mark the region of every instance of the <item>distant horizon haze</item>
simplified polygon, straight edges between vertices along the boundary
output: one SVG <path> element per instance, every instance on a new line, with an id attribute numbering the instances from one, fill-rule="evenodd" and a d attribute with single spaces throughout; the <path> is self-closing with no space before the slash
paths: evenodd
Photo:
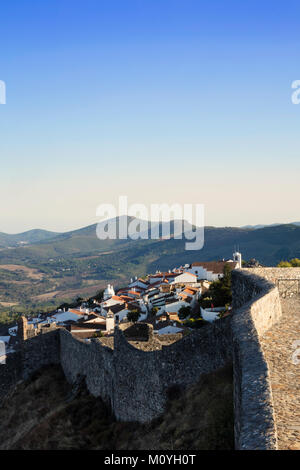
<path id="1" fill-rule="evenodd" d="M 15 232 L 1 230 L 0 226 L 0 233 L 4 233 L 8 235 L 16 235 L 36 230 L 42 230 L 55 233 L 61 233 L 59 234 L 66 233 L 75 231 L 94 225 L 96 225 L 100 222 L 96 220 L 92 222 L 84 225 L 74 226 L 70 228 L 63 230 L 56 230 L 51 228 L 40 226 L 32 227 L 22 230 Z M 208 227 L 223 228 L 227 227 L 240 228 L 252 228 L 269 226 L 276 225 L 284 225 L 295 224 L 300 225 L 300 216 L 298 222 L 297 220 L 282 222 L 273 222 L 269 224 L 263 223 L 252 224 L 236 225 L 227 224 L 223 225 L 209 224 L 204 223 L 204 227 Z M 152 223 L 159 222 L 171 222 L 175 219 L 166 220 L 162 221 L 146 219 L 142 219 L 149 223 L 154 222 Z M 100 221 L 105 222 L 112 219 L 107 218 Z"/>

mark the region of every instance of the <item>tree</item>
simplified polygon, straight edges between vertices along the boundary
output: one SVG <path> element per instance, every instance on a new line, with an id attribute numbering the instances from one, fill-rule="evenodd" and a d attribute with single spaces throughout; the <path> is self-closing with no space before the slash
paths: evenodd
<path id="1" fill-rule="evenodd" d="M 292 267 L 291 263 L 287 261 L 281 261 L 277 266 L 277 267 L 284 268 L 288 267 Z"/>
<path id="2" fill-rule="evenodd" d="M 282 268 L 299 267 L 300 267 L 300 259 L 296 258 L 294 258 L 289 261 L 281 261 L 277 266 Z"/>
<path id="3" fill-rule="evenodd" d="M 300 259 L 296 258 L 290 260 L 290 265 L 291 263 L 292 267 L 300 267 Z"/>
<path id="4" fill-rule="evenodd" d="M 127 315 L 127 318 L 129 322 L 134 322 L 134 323 L 138 321 L 140 314 L 140 312 L 136 309 L 129 311 Z"/>
<path id="5" fill-rule="evenodd" d="M 231 275 L 232 271 L 230 266 L 227 264 L 226 263 L 224 267 L 223 274 L 224 274 L 222 279 L 221 280 L 222 284 L 226 287 L 231 288 Z"/>
<path id="6" fill-rule="evenodd" d="M 155 316 L 159 310 L 159 308 L 157 307 L 153 307 L 151 312 L 153 316 Z"/>
<path id="7" fill-rule="evenodd" d="M 209 307 L 209 303 L 214 305 L 216 307 L 223 306 L 227 304 L 231 304 L 232 300 L 231 283 L 231 271 L 230 267 L 226 264 L 223 271 L 223 277 L 220 279 L 212 282 L 208 290 L 205 294 L 205 298 L 200 300 L 200 305 L 204 308 Z"/>
<path id="8" fill-rule="evenodd" d="M 184 306 L 180 308 L 178 312 L 179 316 L 180 319 L 184 319 L 188 317 L 189 315 L 190 317 L 191 311 L 191 307 L 189 306 Z"/>
<path id="9" fill-rule="evenodd" d="M 184 325 L 190 328 L 197 329 L 201 328 L 204 326 L 209 324 L 210 323 L 202 318 L 191 318 L 189 319 L 184 321 Z"/>
<path id="10" fill-rule="evenodd" d="M 70 305 L 69 303 L 63 303 L 57 308 L 61 310 L 62 310 L 66 309 L 67 311 L 69 309 Z"/>
<path id="11" fill-rule="evenodd" d="M 104 336 L 101 330 L 100 331 L 96 331 L 93 336 L 95 338 L 99 338 Z"/>
<path id="12" fill-rule="evenodd" d="M 100 290 L 93 298 L 97 301 L 99 302 L 102 301 L 103 297 L 104 290 Z"/>

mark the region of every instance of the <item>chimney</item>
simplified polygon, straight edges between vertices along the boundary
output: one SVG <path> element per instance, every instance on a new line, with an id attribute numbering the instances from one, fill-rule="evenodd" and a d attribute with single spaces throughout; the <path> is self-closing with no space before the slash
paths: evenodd
<path id="1" fill-rule="evenodd" d="M 28 322 L 26 317 L 25 316 L 21 316 L 18 320 L 17 324 L 18 326 L 18 338 L 20 342 L 27 340 L 28 336 L 27 330 L 28 328 Z"/>

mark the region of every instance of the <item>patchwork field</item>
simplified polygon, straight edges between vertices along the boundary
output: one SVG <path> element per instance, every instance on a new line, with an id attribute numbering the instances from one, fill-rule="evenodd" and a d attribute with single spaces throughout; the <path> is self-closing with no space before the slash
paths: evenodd
<path id="1" fill-rule="evenodd" d="M 39 301 L 46 301 L 50 299 L 57 299 L 58 301 L 61 299 L 72 299 L 79 296 L 83 297 L 87 296 L 87 297 L 91 296 L 101 289 L 105 288 L 108 282 L 100 280 L 96 283 L 90 280 L 91 284 L 89 287 L 81 287 L 78 289 L 61 290 L 57 290 L 52 292 L 47 292 L 43 294 L 33 297 L 34 300 Z"/>
<path id="2" fill-rule="evenodd" d="M 77 272 L 76 265 L 73 261 L 73 267 L 61 268 L 56 263 L 52 263 L 51 269 L 37 268 L 14 264 L 0 264 L 0 312 L 33 312 L 43 310 L 52 310 L 62 303 L 71 301 L 78 297 L 89 297 L 96 294 L 100 290 L 106 287 L 107 282 L 113 282 L 115 279 L 104 279 L 82 266 L 80 276 Z M 84 264 L 82 258 L 80 264 Z"/>
<path id="3" fill-rule="evenodd" d="M 7 307 L 12 307 L 18 305 L 18 303 L 8 302 L 0 302 L 0 306 Z"/>
<path id="4" fill-rule="evenodd" d="M 42 280 L 44 276 L 45 275 L 36 269 L 30 268 L 26 266 L 22 265 L 13 265 L 15 264 L 7 265 L 1 265 L 0 263 L 0 270 L 6 270 L 11 272 L 20 273 L 24 273 L 25 276 L 31 279 L 38 280 Z"/>

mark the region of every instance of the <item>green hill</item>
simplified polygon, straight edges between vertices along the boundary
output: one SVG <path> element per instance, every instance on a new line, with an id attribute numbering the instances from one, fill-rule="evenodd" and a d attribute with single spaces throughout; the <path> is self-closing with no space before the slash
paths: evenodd
<path id="1" fill-rule="evenodd" d="M 58 233 L 44 230 L 37 229 L 33 229 L 19 234 L 12 234 L 0 233 L 0 248 L 14 247 L 23 244 L 31 244 L 36 243 L 53 238 L 58 235 Z"/>
<path id="2" fill-rule="evenodd" d="M 239 246 L 244 259 L 257 258 L 263 265 L 274 266 L 283 259 L 300 258 L 300 227 L 292 224 L 287 225 L 271 226 L 259 229 L 226 227 L 222 228 L 205 227 L 205 242 L 202 250 L 194 251 L 185 251 L 186 240 L 169 239 L 147 240 L 99 240 L 96 235 L 96 224 L 64 234 L 53 234 L 48 238 L 26 245 L 0 250 L 0 309 L 6 311 L 28 311 L 54 307 L 63 301 L 68 301 L 80 295 L 84 297 L 93 295 L 111 281 L 117 286 L 124 285 L 132 275 L 144 275 L 157 269 L 164 270 L 195 261 L 206 261 L 231 258 L 235 246 Z M 48 231 L 45 237 L 50 236 Z"/>

